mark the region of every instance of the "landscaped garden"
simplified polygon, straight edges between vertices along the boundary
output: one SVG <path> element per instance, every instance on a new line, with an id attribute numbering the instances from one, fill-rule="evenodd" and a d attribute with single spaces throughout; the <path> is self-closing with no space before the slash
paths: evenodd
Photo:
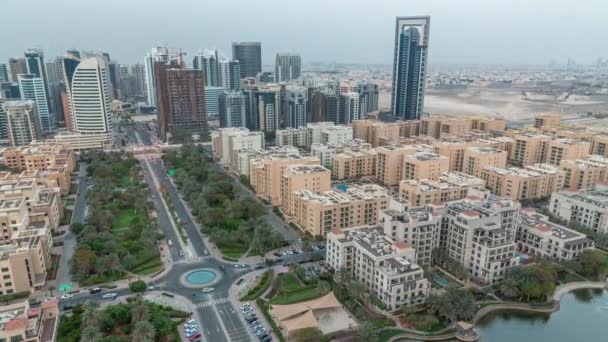
<path id="1" fill-rule="evenodd" d="M 146 185 L 142 182 L 138 161 L 131 156 L 124 153 L 114 153 L 93 152 L 88 155 L 90 162 L 87 171 L 92 180 L 92 189 L 88 193 L 89 214 L 86 226 L 72 227 L 73 232 L 79 232 L 78 246 L 70 262 L 72 273 L 80 284 L 84 286 L 126 278 L 131 273 L 146 274 L 154 273 L 160 269 L 161 263 L 157 246 L 157 222 L 148 215 L 151 205 L 147 200 L 148 192 Z"/>
<path id="2" fill-rule="evenodd" d="M 173 179 L 183 197 L 189 205 L 195 218 L 202 225 L 202 233 L 207 234 L 210 240 L 215 243 L 225 257 L 232 260 L 236 260 L 246 254 L 253 255 L 262 255 L 271 250 L 281 246 L 282 237 L 265 222 L 260 218 L 267 213 L 264 207 L 256 200 L 250 197 L 242 197 L 232 179 L 216 169 L 210 160 L 208 154 L 200 147 L 185 144 L 179 152 L 173 151 L 166 153 L 163 157 L 164 164 L 167 170 L 174 170 Z"/>
<path id="3" fill-rule="evenodd" d="M 188 313 L 178 311 L 168 307 L 164 307 L 144 301 L 140 297 L 132 298 L 126 303 L 110 305 L 103 309 L 99 309 L 92 302 L 74 307 L 71 315 L 62 316 L 58 330 L 58 341 L 67 342 L 92 341 L 119 342 L 180 341 L 180 336 L 176 327 L 188 317 Z"/>

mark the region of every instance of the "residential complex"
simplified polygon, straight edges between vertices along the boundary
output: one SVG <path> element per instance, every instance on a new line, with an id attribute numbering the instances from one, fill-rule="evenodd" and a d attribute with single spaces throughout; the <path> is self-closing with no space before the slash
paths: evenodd
<path id="1" fill-rule="evenodd" d="M 556 192 L 551 195 L 549 210 L 552 214 L 570 223 L 576 223 L 587 227 L 595 232 L 604 233 L 608 233 L 608 188 L 602 185 L 592 190 L 584 191 L 566 191 Z"/>
<path id="2" fill-rule="evenodd" d="M 562 190 L 564 186 L 564 172 L 555 166 L 547 164 L 536 164 L 529 165 L 524 168 L 515 168 L 515 167 L 504 169 L 491 166 L 485 167 L 481 172 L 479 178 L 483 179 L 486 183 L 486 187 L 498 196 L 521 200 L 524 199 L 545 198 L 549 196 L 554 192 Z"/>
<path id="3" fill-rule="evenodd" d="M 50 342 L 57 341 L 57 331 L 59 324 L 59 317 L 60 315 L 58 299 L 48 300 L 41 302 L 39 307 L 31 307 L 27 300 L 4 305 L 0 309 L 0 340 L 4 341 Z"/>
<path id="4" fill-rule="evenodd" d="M 422 179 L 402 180 L 399 185 L 399 198 L 406 200 L 411 208 L 421 207 L 433 203 L 442 203 L 462 199 L 468 196 L 469 190 L 473 188 L 483 188 L 485 184 L 483 180 L 466 174 L 455 172 L 447 172 L 441 174 L 437 180 L 429 179 Z"/>
<path id="5" fill-rule="evenodd" d="M 382 227 L 369 227 L 371 228 L 347 229 L 335 229 L 327 234 L 327 248 L 326 263 L 330 269 L 336 271 L 343 270 L 348 272 L 357 280 L 365 284 L 370 293 L 380 300 L 390 310 L 395 310 L 404 305 L 420 304 L 425 303 L 430 291 L 430 282 L 425 278 L 423 269 L 415 263 L 415 250 L 404 242 L 396 242 L 384 235 Z"/>

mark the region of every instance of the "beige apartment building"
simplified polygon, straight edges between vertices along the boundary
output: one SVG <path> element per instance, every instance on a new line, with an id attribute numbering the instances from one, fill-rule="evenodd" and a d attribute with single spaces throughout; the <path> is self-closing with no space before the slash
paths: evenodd
<path id="1" fill-rule="evenodd" d="M 314 194 L 318 194 L 330 190 L 331 186 L 331 171 L 328 169 L 320 165 L 300 165 L 296 164 L 287 166 L 284 171 L 282 176 L 281 193 L 281 201 L 284 213 L 289 216 L 293 215 L 294 209 L 292 206 L 293 204 L 291 200 L 293 193 L 303 190 L 307 190 Z"/>
<path id="2" fill-rule="evenodd" d="M 307 142 L 307 128 L 303 127 L 295 128 L 289 127 L 284 129 L 278 130 L 277 129 L 275 139 L 277 147 L 288 146 L 294 146 L 302 148 L 307 148 L 311 146 Z"/>
<path id="3" fill-rule="evenodd" d="M 606 157 L 608 157 L 608 135 L 603 134 L 599 134 L 592 137 L 591 139 L 590 154 L 596 155 L 600 155 Z"/>
<path id="4" fill-rule="evenodd" d="M 534 127 L 539 130 L 544 128 L 555 127 L 560 126 L 561 116 L 558 114 L 542 114 L 534 117 Z"/>
<path id="5" fill-rule="evenodd" d="M 50 265 L 50 250 L 52 246 L 52 240 L 49 229 L 44 228 L 38 229 L 30 229 L 14 233 L 10 244 L 0 245 L 0 275 L 2 278 L 0 281 L 0 295 L 5 294 L 28 292 L 32 293 L 43 288 L 46 281 L 47 269 Z"/>
<path id="6" fill-rule="evenodd" d="M 370 294 L 377 298 L 391 311 L 400 308 L 405 305 L 417 305 L 425 303 L 431 288 L 430 282 L 425 278 L 423 269 L 415 263 L 415 250 L 405 242 L 395 242 L 383 233 L 382 227 L 364 227 L 366 228 L 342 229 L 336 229 L 328 233 L 327 238 L 326 264 L 332 271 L 345 270 L 349 272 L 353 278 L 363 283 Z"/>
<path id="7" fill-rule="evenodd" d="M 399 145 L 431 145 L 435 140 L 435 138 L 428 136 L 414 136 L 410 137 L 397 137 L 393 138 L 385 137 L 380 137 L 378 140 L 378 146 Z"/>
<path id="8" fill-rule="evenodd" d="M 356 120 L 352 122 L 353 138 L 363 140 L 375 147 L 380 146 L 380 139 L 391 139 L 401 137 L 409 137 L 418 136 L 420 133 L 420 121 L 416 120 L 408 121 L 400 121 L 389 123 L 373 120 Z"/>
<path id="9" fill-rule="evenodd" d="M 600 155 L 589 155 L 586 159 L 566 160 L 562 160 L 560 164 L 560 170 L 564 172 L 564 188 L 573 191 L 590 189 L 594 187 L 599 183 L 608 181 L 608 159 Z"/>
<path id="10" fill-rule="evenodd" d="M 13 234 L 25 231 L 28 227 L 29 221 L 29 216 L 25 197 L 17 197 L 19 198 L 4 199 L 0 199 L 0 244 L 10 244 Z"/>
<path id="11" fill-rule="evenodd" d="M 508 154 L 506 151 L 490 147 L 469 147 L 464 151 L 463 172 L 476 177 L 480 177 L 482 170 L 489 166 L 501 168 L 505 168 L 507 165 Z"/>
<path id="12" fill-rule="evenodd" d="M 376 174 L 377 180 L 386 186 L 393 186 L 398 185 L 403 176 L 403 170 L 404 156 L 416 153 L 420 151 L 431 151 L 432 147 L 428 146 L 410 145 L 391 145 L 387 146 L 383 146 L 376 148 L 377 155 Z"/>
<path id="13" fill-rule="evenodd" d="M 442 140 L 440 141 L 436 141 L 432 143 L 434 153 L 447 157 L 449 161 L 449 171 L 463 172 L 464 158 L 465 150 L 469 147 L 477 145 L 475 142 L 466 142 L 460 141 L 454 142 Z"/>
<path id="14" fill-rule="evenodd" d="M 569 223 L 573 222 L 587 227 L 595 232 L 604 233 L 608 233 L 608 187 L 600 184 L 593 189 L 582 191 L 561 191 L 552 194 L 549 206 L 549 210 L 552 214 L 565 220 Z"/>
<path id="15" fill-rule="evenodd" d="M 76 160 L 75 153 L 71 151 L 68 144 L 62 144 L 50 142 L 33 142 L 28 145 L 23 146 L 6 148 L 1 151 L 2 157 L 2 162 L 8 167 L 15 169 L 32 171 L 33 170 L 47 170 L 58 166 L 65 167 L 69 173 L 74 169 Z"/>
<path id="16" fill-rule="evenodd" d="M 423 179 L 401 180 L 399 187 L 399 197 L 407 201 L 410 208 L 416 208 L 425 206 L 432 203 L 442 203 L 462 199 L 468 196 L 470 188 L 482 188 L 486 185 L 483 180 L 463 173 L 455 172 L 445 172 L 437 180 L 427 179 Z"/>
<path id="17" fill-rule="evenodd" d="M 364 177 L 374 177 L 376 174 L 377 153 L 375 149 L 369 149 L 371 150 L 348 151 L 335 155 L 333 162 L 332 175 L 336 180 L 357 179 Z"/>
<path id="18" fill-rule="evenodd" d="M 471 121 L 471 130 L 478 130 L 487 133 L 501 132 L 506 130 L 507 126 L 507 120 L 500 118 L 489 117 L 475 116 L 471 116 L 467 118 Z"/>
<path id="19" fill-rule="evenodd" d="M 282 178 L 284 170 L 291 165 L 319 165 L 320 161 L 317 157 L 303 156 L 295 154 L 273 154 L 256 159 L 251 159 L 249 169 L 249 181 L 258 196 L 268 201 L 274 206 L 278 206 L 282 205 Z"/>
<path id="20" fill-rule="evenodd" d="M 409 155 L 405 155 L 403 158 L 403 179 L 431 179 L 436 180 L 445 172 L 449 172 L 449 161 L 448 157 L 429 152 L 419 152 Z"/>
<path id="21" fill-rule="evenodd" d="M 549 145 L 552 139 L 550 136 L 530 132 L 528 133 L 524 133 L 518 134 L 513 137 L 515 141 L 512 153 L 510 156 L 511 163 L 523 167 L 534 164 L 546 162 L 548 157 Z"/>
<path id="22" fill-rule="evenodd" d="M 563 138 L 552 140 L 549 144 L 549 150 L 547 156 L 546 163 L 553 165 L 560 165 L 561 160 L 572 160 L 585 158 L 589 154 L 590 146 L 589 142 L 582 141 Z"/>
<path id="23" fill-rule="evenodd" d="M 555 166 L 547 164 L 536 164 L 529 165 L 524 168 L 509 168 L 505 169 L 490 166 L 481 171 L 481 177 L 486 183 L 486 188 L 495 194 L 502 197 L 507 197 L 516 200 L 543 198 L 550 196 L 554 192 L 562 190 L 564 185 L 564 172 Z"/>
<path id="24" fill-rule="evenodd" d="M 590 249 L 594 249 L 594 242 L 584 234 L 557 224 L 550 222 L 548 217 L 538 213 L 532 208 L 526 208 L 521 211 L 519 218 L 519 222 L 517 236 L 517 248 L 524 253 L 541 257 L 547 257 L 559 261 L 564 261 L 577 259 L 583 251 Z"/>
<path id="25" fill-rule="evenodd" d="M 473 116 L 457 117 L 452 117 L 440 115 L 432 115 L 421 119 L 421 123 L 420 134 L 424 135 L 428 135 L 436 138 L 440 138 L 444 135 L 454 135 L 463 134 L 469 131 L 475 130 L 487 133 L 491 133 L 504 131 L 506 128 L 506 119 Z"/>
<path id="26" fill-rule="evenodd" d="M 482 146 L 495 148 L 507 152 L 507 156 L 511 155 L 515 144 L 515 140 L 510 137 L 502 136 L 504 137 L 497 137 L 486 139 L 477 139 L 478 146 Z"/>
<path id="27" fill-rule="evenodd" d="M 314 236 L 323 236 L 333 229 L 338 229 L 378 224 L 381 210 L 387 209 L 391 201 L 386 188 L 373 184 L 365 184 L 365 185 L 349 187 L 346 191 L 333 190 L 318 194 L 308 190 L 299 191 L 292 194 L 293 211 L 293 219 L 300 229 Z"/>
<path id="28" fill-rule="evenodd" d="M 57 340 L 57 331 L 60 317 L 59 304 L 58 300 L 46 300 L 41 303 L 39 307 L 30 307 L 28 300 L 4 305 L 0 308 L 0 341 L 13 342 L 17 341 L 30 342 L 53 342 Z"/>

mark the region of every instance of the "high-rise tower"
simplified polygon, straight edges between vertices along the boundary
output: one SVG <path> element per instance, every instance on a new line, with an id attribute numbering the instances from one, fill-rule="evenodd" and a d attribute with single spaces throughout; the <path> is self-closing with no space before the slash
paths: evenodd
<path id="1" fill-rule="evenodd" d="M 167 48 L 159 47 L 155 47 L 146 55 L 145 60 L 144 67 L 145 65 L 146 80 L 147 100 L 148 105 L 155 106 L 157 105 L 157 98 L 155 68 L 155 63 L 161 63 L 165 64 L 169 62 L 169 53 Z"/>
<path id="2" fill-rule="evenodd" d="M 275 78 L 276 82 L 287 82 L 299 78 L 301 74 L 301 58 L 299 54 L 277 54 L 275 62 Z"/>
<path id="3" fill-rule="evenodd" d="M 260 42 L 236 42 L 232 44 L 232 56 L 234 61 L 239 61 L 240 65 L 240 78 L 251 77 L 255 77 L 258 73 L 262 71 L 261 44 Z"/>
<path id="4" fill-rule="evenodd" d="M 112 134 L 111 91 L 112 90 L 109 78 L 109 74 L 106 62 L 104 58 L 98 56 L 85 59 L 78 64 L 73 73 L 70 90 L 71 110 L 71 126 L 73 131 L 82 134 Z"/>
<path id="5" fill-rule="evenodd" d="M 20 74 L 18 77 L 18 82 L 22 101 L 23 100 L 29 100 L 34 102 L 36 107 L 36 123 L 39 128 L 41 133 L 52 133 L 54 130 L 54 119 L 51 113 L 43 79 L 33 74 Z"/>
<path id="6" fill-rule="evenodd" d="M 423 111 L 425 79 L 427 64 L 427 54 L 430 24 L 430 17 L 426 16 L 420 17 L 397 17 L 396 20 L 392 94 L 391 107 L 392 112 L 395 118 L 403 120 L 415 120 L 420 118 Z"/>

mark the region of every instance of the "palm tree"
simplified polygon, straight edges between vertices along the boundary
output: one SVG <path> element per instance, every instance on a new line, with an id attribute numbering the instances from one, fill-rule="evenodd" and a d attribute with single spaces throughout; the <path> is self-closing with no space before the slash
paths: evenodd
<path id="1" fill-rule="evenodd" d="M 135 325 L 139 322 L 144 321 L 148 321 L 150 316 L 149 314 L 149 310 L 147 304 L 142 300 L 141 296 L 138 296 L 133 305 L 131 308 L 131 323 Z"/>
<path id="2" fill-rule="evenodd" d="M 80 342 L 94 342 L 98 341 L 101 335 L 97 327 L 93 326 L 88 326 L 82 330 Z"/>
<path id="3" fill-rule="evenodd" d="M 504 296 L 508 298 L 514 298 L 518 296 L 519 294 L 518 286 L 518 282 L 515 278 L 507 276 L 500 285 L 499 289 L 503 296 Z"/>
<path id="4" fill-rule="evenodd" d="M 95 302 L 89 301 L 84 306 L 84 310 L 81 317 L 82 325 L 83 330 L 87 328 L 88 327 L 97 327 L 98 317 L 96 310 L 96 306 L 97 306 Z"/>
<path id="5" fill-rule="evenodd" d="M 366 322 L 366 323 L 362 325 L 357 334 L 358 336 L 358 340 L 364 342 L 377 342 L 379 337 L 378 333 L 375 328 L 373 324 L 370 322 Z"/>
<path id="6" fill-rule="evenodd" d="M 54 285 L 50 285 L 48 289 L 51 297 L 53 296 L 53 291 L 56 289 Z"/>
<path id="7" fill-rule="evenodd" d="M 155 333 L 155 328 L 150 322 L 146 321 L 140 321 L 135 324 L 133 329 L 132 336 L 132 342 L 150 342 L 154 341 Z"/>
<path id="8" fill-rule="evenodd" d="M 363 299 L 363 295 L 367 292 L 367 287 L 361 282 L 356 280 L 352 280 L 348 285 L 348 289 L 354 297 L 360 300 Z"/>
<path id="9" fill-rule="evenodd" d="M 465 290 L 459 290 L 451 293 L 453 306 L 452 308 L 453 312 L 453 320 L 471 320 L 475 316 L 476 310 L 476 306 L 473 294 L 469 291 Z"/>

